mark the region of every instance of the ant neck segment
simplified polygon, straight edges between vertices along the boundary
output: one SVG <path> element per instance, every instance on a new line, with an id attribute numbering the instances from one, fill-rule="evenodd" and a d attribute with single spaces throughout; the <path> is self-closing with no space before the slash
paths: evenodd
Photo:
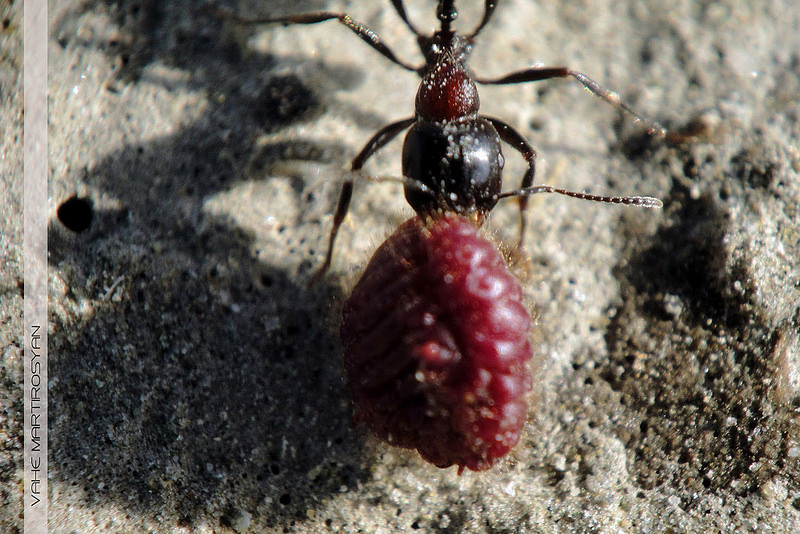
<path id="1" fill-rule="evenodd" d="M 445 33 L 449 33 L 451 24 L 455 21 L 458 15 L 455 5 L 455 0 L 440 0 L 437 10 L 437 17 L 441 23 L 441 32 Z"/>

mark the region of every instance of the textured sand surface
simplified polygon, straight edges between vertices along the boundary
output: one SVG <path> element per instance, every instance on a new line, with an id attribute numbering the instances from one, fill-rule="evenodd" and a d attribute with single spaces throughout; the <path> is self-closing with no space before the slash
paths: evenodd
<path id="1" fill-rule="evenodd" d="M 754 3 L 675 0 L 555 2 L 504 0 L 478 41 L 470 65 L 483 76 L 496 76 L 534 64 L 567 65 L 620 92 L 639 111 L 678 131 L 695 124 L 695 137 L 648 140 L 630 118 L 566 80 L 481 89 L 482 111 L 515 125 L 539 150 L 537 182 L 597 193 L 654 195 L 665 200 L 663 211 L 640 210 L 543 195 L 530 203 L 526 297 L 539 319 L 535 331 L 537 393 L 521 443 L 498 468 L 478 474 L 435 469 L 411 452 L 391 448 L 350 423 L 352 414 L 337 335 L 340 303 L 375 247 L 411 213 L 395 183 L 359 183 L 328 277 L 311 291 L 304 284 L 322 258 L 343 168 L 381 125 L 411 115 L 418 77 L 390 63 L 334 21 L 307 28 L 235 27 L 210 19 L 189 1 L 120 0 L 50 2 L 50 449 L 51 529 L 55 532 L 605 532 L 800 532 L 800 176 L 800 34 L 800 12 L 794 0 Z M 21 448 L 21 2 L 1 8 L 0 120 L 2 131 L 2 226 L 0 418 L 0 531 L 20 530 Z M 223 5 L 244 14 L 343 9 L 374 29 L 407 61 L 420 61 L 413 38 L 387 2 L 231 2 Z M 90 200 L 93 218 L 87 231 L 71 232 L 56 216 L 57 207 L 73 195 Z M 487 228 L 509 244 L 515 239 L 516 209 L 511 201 L 492 212 Z M 375 175 L 400 175 L 400 141 L 396 141 L 372 158 L 366 168 Z M 408 16 L 425 32 L 434 26 L 434 1 L 409 1 Z M 507 148 L 506 188 L 516 187 L 525 167 Z M 482 2 L 462 2 L 462 29 L 479 21 Z"/>

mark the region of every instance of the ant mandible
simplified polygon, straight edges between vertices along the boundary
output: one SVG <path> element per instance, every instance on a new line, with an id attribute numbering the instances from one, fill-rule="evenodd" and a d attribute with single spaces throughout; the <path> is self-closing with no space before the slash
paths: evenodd
<path id="1" fill-rule="evenodd" d="M 214 12 L 221 18 L 229 18 L 240 24 L 280 23 L 284 25 L 317 23 L 334 19 L 347 27 L 379 53 L 402 68 L 417 73 L 422 79 L 415 99 L 415 115 L 384 126 L 366 144 L 351 163 L 351 173 L 358 173 L 370 157 L 404 130 L 409 129 L 404 142 L 402 157 L 405 197 L 414 210 L 424 218 L 451 212 L 470 218 L 479 226 L 501 198 L 518 197 L 520 211 L 518 248 L 522 246 L 526 225 L 525 218 L 528 196 L 540 193 L 557 193 L 581 199 L 651 208 L 662 207 L 661 200 L 643 196 L 603 196 L 571 191 L 547 185 L 534 185 L 536 152 L 527 140 L 510 125 L 499 119 L 479 114 L 479 97 L 476 85 L 504 85 L 572 77 L 592 93 L 646 124 L 649 134 L 665 135 L 665 129 L 657 123 L 644 119 L 622 100 L 619 94 L 603 87 L 584 74 L 565 67 L 531 67 L 493 79 L 475 77 L 465 66 L 475 39 L 492 16 L 500 0 L 485 0 L 483 18 L 469 35 L 459 35 L 451 28 L 458 15 L 454 0 L 439 0 L 437 11 L 440 27 L 432 36 L 423 35 L 409 20 L 402 0 L 390 0 L 405 25 L 416 35 L 425 63 L 418 68 L 400 60 L 374 31 L 344 13 L 320 12 L 253 19 L 244 19 L 226 12 Z M 518 151 L 528 164 L 519 189 L 501 193 L 503 161 L 501 140 Z M 335 239 L 348 210 L 353 191 L 353 180 L 343 183 L 334 217 L 324 263 L 310 280 L 310 286 L 324 275 L 331 263 Z"/>

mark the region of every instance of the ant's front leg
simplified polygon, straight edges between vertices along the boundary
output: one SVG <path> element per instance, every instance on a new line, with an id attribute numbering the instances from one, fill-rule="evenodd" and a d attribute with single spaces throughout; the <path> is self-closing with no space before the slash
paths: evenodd
<path id="1" fill-rule="evenodd" d="M 314 285 L 327 271 L 331 263 L 335 239 L 339 229 L 348 211 L 353 191 L 353 180 L 348 180 L 343 184 L 334 216 L 325 259 L 323 264 L 307 283 L 309 287 Z M 414 124 L 415 118 L 408 118 L 388 125 L 379 130 L 367 143 L 361 151 L 353 160 L 351 166 L 351 172 L 356 172 L 361 170 L 367 159 L 397 136 L 402 131 Z"/>
<path id="2" fill-rule="evenodd" d="M 649 134 L 664 136 L 666 132 L 665 128 L 655 121 L 649 120 L 639 114 L 623 101 L 619 94 L 603 87 L 584 74 L 565 67 L 533 67 L 528 69 L 517 71 L 496 79 L 485 79 L 475 78 L 478 83 L 489 85 L 501 85 L 540 81 L 555 78 L 572 77 L 584 86 L 589 91 L 612 105 L 621 109 L 632 115 L 637 122 L 641 122 L 647 126 Z"/>
<path id="3" fill-rule="evenodd" d="M 523 189 L 530 187 L 533 183 L 535 174 L 535 165 L 536 153 L 534 149 L 524 137 L 512 127 L 503 121 L 495 118 L 485 117 L 493 125 L 501 139 L 503 141 L 519 152 L 528 164 L 528 169 L 523 177 L 521 187 Z M 525 213 L 528 203 L 528 196 L 520 195 L 518 199 L 520 210 L 519 237 L 517 248 L 522 249 L 524 241 L 524 236 L 526 228 L 526 222 Z"/>

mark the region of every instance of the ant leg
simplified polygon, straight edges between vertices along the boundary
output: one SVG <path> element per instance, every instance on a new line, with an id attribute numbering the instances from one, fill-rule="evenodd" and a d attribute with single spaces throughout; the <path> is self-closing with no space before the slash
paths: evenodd
<path id="1" fill-rule="evenodd" d="M 413 124 L 416 120 L 413 116 L 390 124 L 385 126 L 372 137 L 353 161 L 351 165 L 351 172 L 359 171 L 363 166 L 367 159 L 397 136 L 401 132 Z"/>
<path id="2" fill-rule="evenodd" d="M 657 122 L 646 119 L 633 110 L 628 104 L 624 102 L 619 94 L 601 86 L 582 73 L 563 67 L 534 67 L 525 70 L 514 72 L 500 78 L 491 80 L 485 79 L 475 79 L 478 83 L 493 85 L 513 84 L 538 81 L 561 77 L 572 77 L 592 93 L 614 106 L 618 107 L 632 115 L 637 122 L 641 122 L 647 126 L 649 134 L 664 136 L 667 130 Z"/>
<path id="3" fill-rule="evenodd" d="M 467 36 L 467 39 L 471 41 L 475 39 L 475 38 L 489 21 L 496 7 L 500 0 L 485 0 L 484 14 L 482 20 L 472 33 Z"/>
<path id="4" fill-rule="evenodd" d="M 343 183 L 334 217 L 325 259 L 323 264 L 312 277 L 308 283 L 309 287 L 314 285 L 327 271 L 331 263 L 334 244 L 339 229 L 348 211 L 353 189 L 353 180 Z M 361 151 L 353 160 L 351 166 L 351 172 L 359 171 L 369 157 L 392 140 L 402 131 L 414 123 L 415 118 L 408 118 L 388 125 L 379 130 L 367 143 Z"/>
<path id="5" fill-rule="evenodd" d="M 212 16 L 221 20 L 229 20 L 242 25 L 278 23 L 286 26 L 296 24 L 313 24 L 330 20 L 336 20 L 350 29 L 365 42 L 378 52 L 396 64 L 407 70 L 419 73 L 423 71 L 423 67 L 417 68 L 400 60 L 374 31 L 344 13 L 324 12 L 318 12 L 271 17 L 261 17 L 253 19 L 247 19 L 230 12 L 220 9 L 208 8 L 204 10 Z"/>
<path id="6" fill-rule="evenodd" d="M 534 149 L 524 137 L 512 127 L 503 121 L 489 117 L 485 117 L 494 127 L 503 141 L 519 152 L 528 163 L 528 169 L 523 177 L 521 187 L 524 189 L 530 187 L 533 183 L 535 172 L 535 165 L 536 153 Z M 517 249 L 521 249 L 523 245 L 526 226 L 525 212 L 528 204 L 528 195 L 518 195 L 518 200 L 520 211 L 519 240 L 517 245 Z"/>
<path id="7" fill-rule="evenodd" d="M 400 17 L 410 30 L 418 37 L 426 38 L 426 36 L 420 33 L 420 31 L 412 24 L 408 18 L 404 7 L 403 0 L 392 0 L 392 3 L 396 11 Z"/>

